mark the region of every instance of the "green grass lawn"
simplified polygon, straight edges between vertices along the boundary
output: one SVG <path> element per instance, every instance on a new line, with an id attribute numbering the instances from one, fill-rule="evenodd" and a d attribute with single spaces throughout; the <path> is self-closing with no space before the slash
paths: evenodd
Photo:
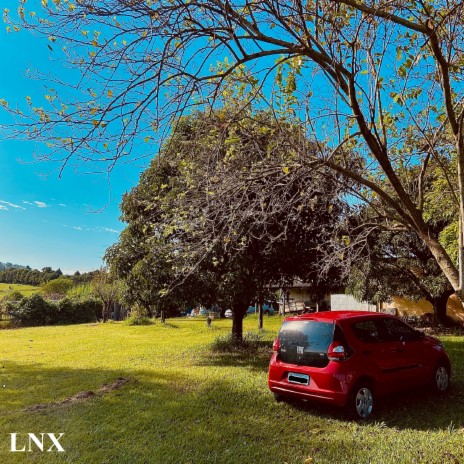
<path id="1" fill-rule="evenodd" d="M 7 295 L 9 293 L 14 290 L 16 290 L 23 294 L 25 296 L 29 296 L 34 293 L 38 292 L 40 289 L 40 287 L 33 286 L 29 285 L 15 284 L 0 283 L 0 299 Z"/>
<path id="2" fill-rule="evenodd" d="M 266 385 L 269 348 L 264 348 L 254 355 L 222 354 L 213 353 L 210 347 L 215 338 L 230 331 L 231 320 L 214 320 L 212 329 L 208 329 L 204 320 L 172 319 L 167 325 L 133 326 L 115 323 L 33 328 L 0 331 L 0 463 L 7 463 L 147 463 L 309 463 L 464 463 L 464 339 L 457 337 L 443 338 L 453 360 L 454 380 L 450 395 L 439 399 L 425 392 L 406 394 L 385 400 L 373 421 L 364 424 L 347 421 L 339 409 L 305 404 L 276 403 Z M 10 434 L 14 433 L 41 432 L 65 433 L 61 441 L 66 453 L 10 453 Z M 130 382 L 119 389 L 73 403 L 37 409 L 33 406 L 57 403 L 79 392 L 96 390 L 119 377 L 129 378 Z M 265 319 L 264 339 L 273 340 L 281 319 L 275 316 Z M 245 330 L 254 330 L 257 324 L 256 316 L 245 319 Z"/>

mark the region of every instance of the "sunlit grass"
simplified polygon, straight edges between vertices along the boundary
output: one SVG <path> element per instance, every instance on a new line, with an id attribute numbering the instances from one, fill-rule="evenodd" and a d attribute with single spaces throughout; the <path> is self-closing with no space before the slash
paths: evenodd
<path id="1" fill-rule="evenodd" d="M 133 326 L 118 323 L 32 328 L 0 332 L 0 387 L 0 433 L 0 463 L 26 463 L 24 453 L 9 452 L 9 432 L 65 432 L 62 441 L 66 453 L 28 453 L 27 460 L 36 463 L 283 463 L 302 463 L 310 457 L 314 463 L 454 463 L 464 461 L 464 340 L 456 336 L 444 339 L 453 361 L 455 377 L 451 394 L 441 400 L 428 394 L 406 394 L 386 400 L 373 421 L 363 424 L 347 421 L 339 409 L 296 403 L 292 404 L 276 403 L 267 388 L 267 368 L 271 343 L 281 322 L 278 316 L 265 318 L 265 329 L 256 350 L 230 351 L 213 350 L 214 340 L 229 334 L 231 320 L 214 320 L 211 328 L 207 327 L 205 319 L 170 319 L 165 327 L 160 324 Z M 38 411 L 28 410 L 31 406 L 58 402 L 79 392 L 97 389 L 119 377 L 132 380 L 121 389 L 74 404 L 58 406 Z M 256 332 L 257 318 L 253 316 L 245 319 L 245 331 Z"/>
<path id="2" fill-rule="evenodd" d="M 9 293 L 13 291 L 18 291 L 25 296 L 29 296 L 34 293 L 40 291 L 40 287 L 32 286 L 30 285 L 16 284 L 0 283 L 0 300 Z"/>

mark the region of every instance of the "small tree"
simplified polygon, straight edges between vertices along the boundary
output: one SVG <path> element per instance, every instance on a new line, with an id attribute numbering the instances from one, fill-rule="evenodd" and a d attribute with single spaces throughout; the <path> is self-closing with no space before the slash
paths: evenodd
<path id="1" fill-rule="evenodd" d="M 24 297 L 24 296 L 20 291 L 16 290 L 12 290 L 3 297 L 1 301 L 4 302 L 17 302 L 21 301 Z"/>
<path id="2" fill-rule="evenodd" d="M 43 285 L 41 291 L 46 297 L 63 298 L 67 293 L 74 285 L 72 278 L 61 277 L 50 281 Z"/>
<path id="3" fill-rule="evenodd" d="M 92 284 L 95 292 L 102 302 L 102 311 L 101 316 L 103 322 L 107 322 L 111 315 L 111 310 L 114 304 L 118 299 L 121 293 L 122 283 L 116 279 L 106 269 L 102 269 L 93 277 Z"/>

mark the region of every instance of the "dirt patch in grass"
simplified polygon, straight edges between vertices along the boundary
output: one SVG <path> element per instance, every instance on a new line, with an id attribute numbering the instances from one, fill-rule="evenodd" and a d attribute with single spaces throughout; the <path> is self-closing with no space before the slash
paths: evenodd
<path id="1" fill-rule="evenodd" d="M 62 400 L 63 401 L 53 402 L 46 404 L 40 404 L 31 406 L 25 409 L 25 411 L 37 411 L 49 409 L 84 401 L 97 397 L 103 396 L 113 391 L 121 388 L 125 385 L 130 382 L 130 379 L 119 377 L 117 379 L 110 383 L 102 385 L 96 392 L 92 391 L 82 391 L 75 394 Z"/>

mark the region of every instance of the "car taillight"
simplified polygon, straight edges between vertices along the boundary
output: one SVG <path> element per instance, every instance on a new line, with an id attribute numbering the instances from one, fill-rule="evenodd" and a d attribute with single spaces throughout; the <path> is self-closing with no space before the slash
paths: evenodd
<path id="1" fill-rule="evenodd" d="M 340 361 L 344 360 L 348 358 L 348 351 L 345 347 L 345 346 L 337 342 L 332 342 L 328 348 L 328 353 L 327 353 L 329 361 Z"/>
<path id="2" fill-rule="evenodd" d="M 275 352 L 279 351 L 280 347 L 280 341 L 277 337 L 277 340 L 276 338 L 273 344 L 273 351 Z"/>

